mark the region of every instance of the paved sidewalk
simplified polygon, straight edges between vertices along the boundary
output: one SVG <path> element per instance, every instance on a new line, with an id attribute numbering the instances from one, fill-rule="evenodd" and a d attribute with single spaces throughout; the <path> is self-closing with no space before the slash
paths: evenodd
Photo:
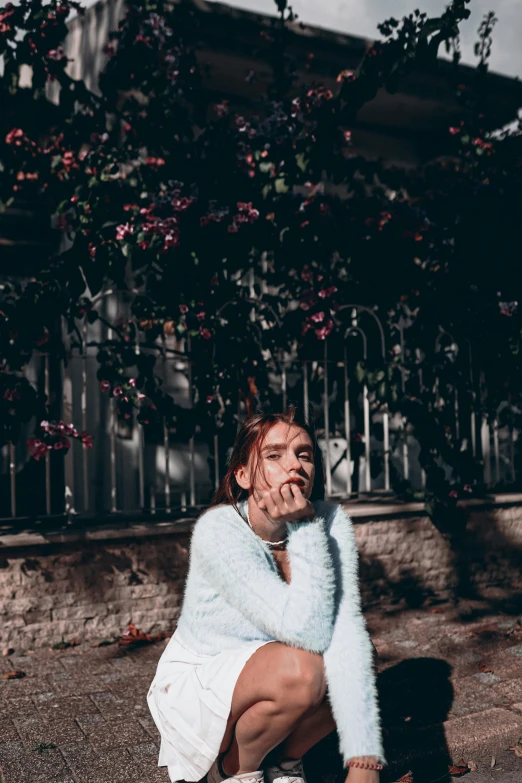
<path id="1" fill-rule="evenodd" d="M 463 600 L 455 605 L 445 603 L 416 609 L 390 605 L 366 612 L 368 625 L 379 654 L 379 685 L 387 755 L 391 765 L 389 773 L 382 776 L 382 783 L 387 783 L 412 770 L 414 783 L 446 782 L 449 763 L 475 762 L 477 770 L 464 775 L 468 783 L 522 783 L 522 759 L 509 749 L 522 737 L 522 623 L 522 595 L 490 589 L 481 600 Z M 158 736 L 144 699 L 166 641 L 140 647 L 106 646 L 97 648 L 84 644 L 61 651 L 39 650 L 0 657 L 0 673 L 21 669 L 27 675 L 20 679 L 0 679 L 0 767 L 3 783 L 170 783 L 165 768 L 157 768 Z M 335 733 L 309 752 L 305 761 L 309 783 L 345 783 L 336 748 Z"/>

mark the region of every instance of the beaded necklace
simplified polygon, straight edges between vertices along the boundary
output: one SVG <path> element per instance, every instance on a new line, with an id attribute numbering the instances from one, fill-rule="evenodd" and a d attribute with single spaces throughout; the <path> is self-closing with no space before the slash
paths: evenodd
<path id="1" fill-rule="evenodd" d="M 258 538 L 259 538 L 272 549 L 281 550 L 285 550 L 288 540 L 288 534 L 284 539 L 275 542 L 267 541 L 257 534 L 252 525 L 250 521 L 249 513 L 248 508 L 248 500 L 245 505 L 245 509 L 248 523 L 251 528 Z"/>

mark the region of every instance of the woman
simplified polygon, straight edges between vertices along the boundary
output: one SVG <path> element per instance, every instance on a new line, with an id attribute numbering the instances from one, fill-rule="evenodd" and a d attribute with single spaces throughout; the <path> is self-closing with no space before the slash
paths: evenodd
<path id="1" fill-rule="evenodd" d="M 171 781 L 198 781 L 208 772 L 207 783 L 220 783 L 224 780 L 248 783 L 306 783 L 301 756 L 336 728 L 339 735 L 339 750 L 348 769 L 347 783 L 378 783 L 384 757 L 372 654 L 373 649 L 361 611 L 358 581 L 358 555 L 351 521 L 342 508 L 321 499 L 324 495 L 322 461 L 312 428 L 296 419 L 295 407 L 282 414 L 259 414 L 249 418 L 238 432 L 227 471 L 209 509 L 197 520 L 192 533 L 189 570 L 178 627 L 162 655 L 148 694 L 148 704 L 161 736 L 159 766 L 167 766 Z"/>

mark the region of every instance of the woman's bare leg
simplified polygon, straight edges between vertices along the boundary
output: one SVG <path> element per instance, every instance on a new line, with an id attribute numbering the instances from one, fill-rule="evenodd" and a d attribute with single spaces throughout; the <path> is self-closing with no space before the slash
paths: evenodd
<path id="1" fill-rule="evenodd" d="M 317 708 L 322 704 L 326 691 L 323 656 L 279 643 L 271 643 L 257 650 L 246 663 L 235 687 L 227 730 L 222 743 L 222 751 L 228 748 L 222 760 L 223 768 L 228 775 L 241 774 L 259 769 L 265 756 L 291 734 L 306 714 L 313 708 Z M 232 731 L 235 738 L 230 745 Z"/>
<path id="2" fill-rule="evenodd" d="M 313 747 L 332 732 L 336 730 L 336 723 L 333 717 L 328 699 L 326 696 L 322 703 L 317 707 L 312 708 L 298 723 L 289 736 L 269 754 L 269 763 L 277 763 L 285 759 L 300 759 Z"/>

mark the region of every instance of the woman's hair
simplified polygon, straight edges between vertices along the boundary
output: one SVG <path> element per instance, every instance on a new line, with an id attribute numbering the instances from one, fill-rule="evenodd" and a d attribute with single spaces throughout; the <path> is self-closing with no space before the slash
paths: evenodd
<path id="1" fill-rule="evenodd" d="M 227 470 L 211 500 L 210 507 L 222 504 L 231 504 L 239 514 L 238 502 L 248 496 L 248 492 L 239 486 L 236 480 L 235 472 L 239 467 L 248 465 L 253 457 L 253 477 L 255 478 L 259 469 L 260 457 L 262 445 L 270 429 L 276 424 L 281 422 L 290 426 L 297 426 L 306 432 L 312 441 L 313 449 L 313 459 L 315 467 L 315 476 L 310 501 L 324 498 L 324 470 L 322 454 L 317 442 L 313 428 L 306 423 L 298 414 L 296 406 L 291 405 L 283 413 L 258 413 L 246 419 L 237 433 L 233 446 Z"/>

